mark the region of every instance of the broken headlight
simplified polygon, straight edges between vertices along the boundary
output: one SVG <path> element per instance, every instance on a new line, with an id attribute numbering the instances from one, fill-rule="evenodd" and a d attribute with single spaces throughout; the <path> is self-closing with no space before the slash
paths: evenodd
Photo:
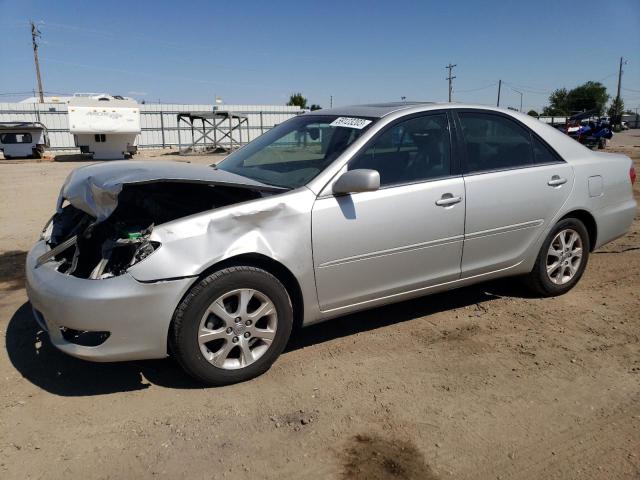
<path id="1" fill-rule="evenodd" d="M 123 274 L 127 269 L 145 259 L 161 246 L 159 242 L 149 240 L 152 227 L 142 231 L 132 231 L 128 232 L 116 239 L 108 239 L 101 245 L 101 258 L 89 275 L 89 279 L 97 279 L 108 278 Z"/>
<path id="2" fill-rule="evenodd" d="M 51 237 L 53 230 L 53 222 L 54 216 L 52 216 L 45 225 L 42 231 L 40 236 L 40 240 L 42 240 L 49 241 Z"/>
<path id="3" fill-rule="evenodd" d="M 108 228 L 87 228 L 80 234 L 73 235 L 61 242 L 53 242 L 58 239 L 55 234 L 56 222 L 54 216 L 45 227 L 40 237 L 47 242 L 51 249 L 37 259 L 36 267 L 53 260 L 57 263 L 56 270 L 62 273 L 82 278 L 97 279 L 103 279 L 121 275 L 125 273 L 127 269 L 145 259 L 160 247 L 160 243 L 149 239 L 154 224 L 144 229 L 119 224 Z"/>

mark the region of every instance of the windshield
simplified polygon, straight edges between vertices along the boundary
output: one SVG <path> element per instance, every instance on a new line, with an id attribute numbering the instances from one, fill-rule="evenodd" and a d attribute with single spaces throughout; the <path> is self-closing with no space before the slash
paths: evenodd
<path id="1" fill-rule="evenodd" d="M 331 163 L 372 125 L 373 119 L 350 117 L 342 117 L 334 115 L 302 115 L 291 119 L 277 126 L 222 161 L 217 168 L 268 184 L 288 188 L 296 188 L 306 184 L 315 177 Z"/>

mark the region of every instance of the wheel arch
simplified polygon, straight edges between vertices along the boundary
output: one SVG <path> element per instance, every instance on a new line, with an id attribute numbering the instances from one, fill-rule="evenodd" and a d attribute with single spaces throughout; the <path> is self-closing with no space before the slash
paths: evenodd
<path id="1" fill-rule="evenodd" d="M 237 266 L 250 266 L 263 269 L 277 278 L 283 285 L 289 294 L 292 305 L 294 321 L 294 329 L 301 326 L 304 316 L 304 300 L 301 287 L 298 280 L 295 276 L 286 266 L 274 259 L 263 254 L 257 253 L 245 253 L 227 258 L 210 266 L 200 273 L 198 280 L 206 277 L 214 272 L 225 268 Z"/>
<path id="2" fill-rule="evenodd" d="M 560 220 L 563 220 L 569 218 L 575 218 L 581 221 L 585 226 L 587 230 L 589 237 L 590 251 L 593 251 L 596 244 L 597 238 L 597 224 L 594 217 L 591 213 L 586 210 L 581 209 L 577 209 L 569 212 L 564 215 Z"/>

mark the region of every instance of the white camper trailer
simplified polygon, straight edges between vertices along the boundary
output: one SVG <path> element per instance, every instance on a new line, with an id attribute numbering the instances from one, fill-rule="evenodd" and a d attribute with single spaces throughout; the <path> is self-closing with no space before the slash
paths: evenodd
<path id="1" fill-rule="evenodd" d="M 46 128 L 41 122 L 0 122 L 0 150 L 3 154 L 5 159 L 27 157 L 38 158 L 42 158 L 46 148 L 50 147 Z"/>
<path id="2" fill-rule="evenodd" d="M 74 135 L 75 144 L 79 147 L 82 153 L 93 154 L 93 159 L 122 159 L 137 153 L 136 140 L 141 131 L 139 106 L 135 100 L 129 98 L 104 94 L 77 94 L 68 101 L 69 132 Z"/>

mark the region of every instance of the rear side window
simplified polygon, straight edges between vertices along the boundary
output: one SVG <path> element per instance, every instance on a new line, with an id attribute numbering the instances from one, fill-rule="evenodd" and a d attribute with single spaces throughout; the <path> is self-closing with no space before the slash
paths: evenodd
<path id="1" fill-rule="evenodd" d="M 450 139 L 447 114 L 434 114 L 410 119 L 396 124 L 384 131 L 381 135 L 374 139 L 372 143 L 349 164 L 349 169 L 371 169 L 379 171 L 381 186 L 397 185 L 429 180 L 450 175 L 451 168 Z"/>
<path id="2" fill-rule="evenodd" d="M 481 113 L 461 112 L 459 116 L 467 152 L 467 169 L 469 173 L 525 167 L 533 165 L 533 152 L 530 133 L 525 129 L 514 122 L 498 115 L 494 115 Z"/>
<path id="3" fill-rule="evenodd" d="M 541 140 L 536 137 L 532 135 L 533 145 L 534 163 L 539 164 L 544 164 L 561 162 L 557 155 L 552 152 L 548 146 L 544 144 Z"/>
<path id="4" fill-rule="evenodd" d="M 1 143 L 8 144 L 32 143 L 32 137 L 30 133 L 7 133 L 0 136 Z"/>

